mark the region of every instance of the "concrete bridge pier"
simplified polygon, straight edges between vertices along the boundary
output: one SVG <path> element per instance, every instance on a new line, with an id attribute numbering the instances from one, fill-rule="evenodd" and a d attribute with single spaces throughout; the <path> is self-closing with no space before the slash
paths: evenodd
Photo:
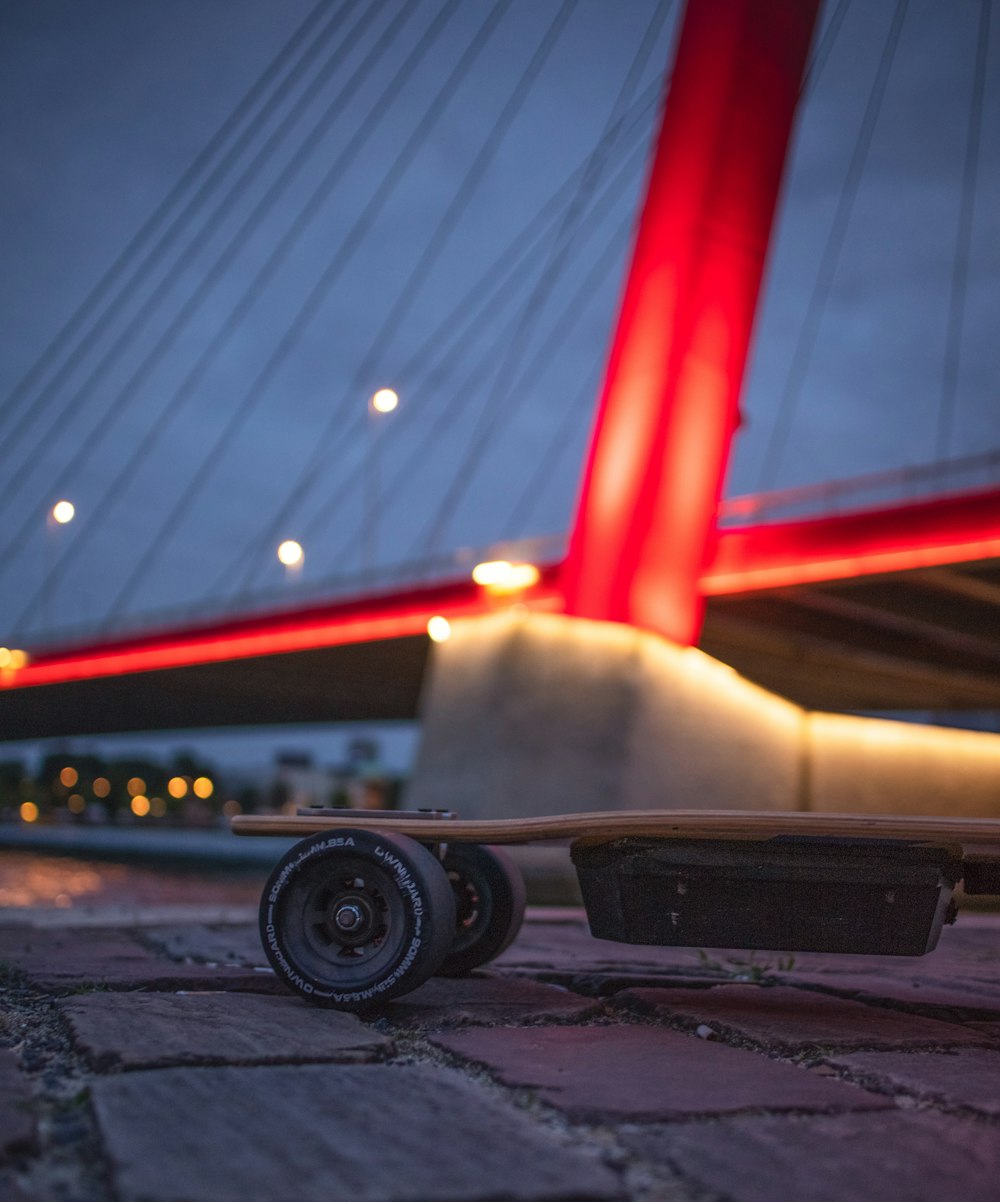
<path id="1" fill-rule="evenodd" d="M 437 646 L 422 700 L 423 738 L 406 805 L 452 808 L 469 817 L 510 816 L 609 809 L 682 808 L 918 813 L 994 816 L 1000 815 L 1000 736 L 843 715 L 812 713 L 745 680 L 731 668 L 697 650 L 624 625 L 513 610 L 454 623 L 452 638 Z"/>

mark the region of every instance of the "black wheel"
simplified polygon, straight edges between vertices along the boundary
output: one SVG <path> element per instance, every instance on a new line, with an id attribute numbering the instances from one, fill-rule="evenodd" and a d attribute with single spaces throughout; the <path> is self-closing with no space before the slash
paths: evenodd
<path id="1" fill-rule="evenodd" d="M 343 1010 L 362 1011 L 416 988 L 435 973 L 450 948 L 455 926 L 455 896 L 441 864 L 430 851 L 407 837 L 360 830 L 341 829 L 318 834 L 295 845 L 276 866 L 265 888 L 260 907 L 260 932 L 265 951 L 278 977 L 308 999 Z"/>
<path id="2" fill-rule="evenodd" d="M 456 933 L 450 950 L 437 972 L 442 976 L 461 977 L 498 956 L 515 938 L 522 924 L 525 906 L 525 888 L 520 871 L 508 855 L 500 849 L 471 844 L 455 843 L 449 845 L 443 864 L 454 891 L 456 906 Z"/>

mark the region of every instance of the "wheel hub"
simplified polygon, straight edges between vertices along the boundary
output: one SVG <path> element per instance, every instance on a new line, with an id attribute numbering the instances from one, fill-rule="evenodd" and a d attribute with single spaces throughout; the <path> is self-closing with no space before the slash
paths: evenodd
<path id="1" fill-rule="evenodd" d="M 334 922 L 341 931 L 350 932 L 357 928 L 363 920 L 363 916 L 358 906 L 354 904 L 342 905 L 335 915 Z"/>
<path id="2" fill-rule="evenodd" d="M 376 916 L 371 901 L 359 893 L 339 894 L 331 899 L 327 908 L 327 920 L 335 940 L 342 945 L 356 947 L 365 943 L 372 937 L 376 924 Z"/>

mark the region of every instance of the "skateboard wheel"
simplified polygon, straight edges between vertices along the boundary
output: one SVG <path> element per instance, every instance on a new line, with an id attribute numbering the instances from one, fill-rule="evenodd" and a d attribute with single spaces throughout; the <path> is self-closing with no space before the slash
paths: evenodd
<path id="1" fill-rule="evenodd" d="M 525 906 L 525 888 L 520 871 L 508 855 L 500 849 L 473 844 L 454 843 L 449 845 L 443 863 L 454 893 L 456 906 L 456 932 L 451 948 L 438 971 L 438 975 L 454 977 L 465 975 L 499 955 L 514 940 L 522 924 Z"/>
<path id="2" fill-rule="evenodd" d="M 342 1010 L 363 1011 L 416 988 L 434 974 L 450 948 L 455 925 L 455 901 L 448 877 L 434 854 L 408 837 L 362 830 L 340 829 L 323 832 L 297 843 L 276 866 L 263 892 L 260 909 L 260 930 L 264 949 L 277 976 L 307 999 Z"/>

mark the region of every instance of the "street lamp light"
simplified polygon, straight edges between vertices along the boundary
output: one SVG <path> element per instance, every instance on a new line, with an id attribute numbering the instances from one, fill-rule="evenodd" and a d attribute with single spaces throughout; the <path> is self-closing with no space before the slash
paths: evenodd
<path id="1" fill-rule="evenodd" d="M 277 556 L 280 562 L 284 565 L 287 577 L 297 576 L 302 570 L 304 566 L 304 551 L 302 545 L 295 540 L 289 539 L 282 542 L 277 549 Z"/>
<path id="2" fill-rule="evenodd" d="M 437 642 L 445 642 L 451 637 L 451 624 L 443 615 L 434 615 L 428 620 L 427 627 L 427 632 L 432 641 Z"/>
<path id="3" fill-rule="evenodd" d="M 388 388 L 384 388 L 376 391 L 372 396 L 370 402 L 371 408 L 378 413 L 388 413 L 393 411 L 398 407 L 399 401 L 398 394 L 392 389 Z"/>
<path id="4" fill-rule="evenodd" d="M 67 499 L 59 499 L 49 510 L 46 516 L 46 533 L 44 553 L 44 578 L 40 607 L 43 627 L 50 628 L 53 606 L 50 594 L 52 578 L 56 566 L 58 549 L 56 535 L 57 528 L 68 526 L 74 519 L 76 514 L 75 505 Z"/>
<path id="5" fill-rule="evenodd" d="M 520 592 L 537 584 L 540 578 L 540 571 L 535 565 L 526 563 L 514 563 L 504 560 L 484 562 L 477 564 L 472 571 L 472 580 L 493 595 L 505 595 Z"/>
<path id="6" fill-rule="evenodd" d="M 366 437 L 366 467 L 363 494 L 362 571 L 366 577 L 375 565 L 377 547 L 377 513 L 380 469 L 379 456 L 379 440 L 381 429 L 381 417 L 395 411 L 400 403 L 398 393 L 390 388 L 381 388 L 374 392 L 368 402 L 368 418 Z"/>

